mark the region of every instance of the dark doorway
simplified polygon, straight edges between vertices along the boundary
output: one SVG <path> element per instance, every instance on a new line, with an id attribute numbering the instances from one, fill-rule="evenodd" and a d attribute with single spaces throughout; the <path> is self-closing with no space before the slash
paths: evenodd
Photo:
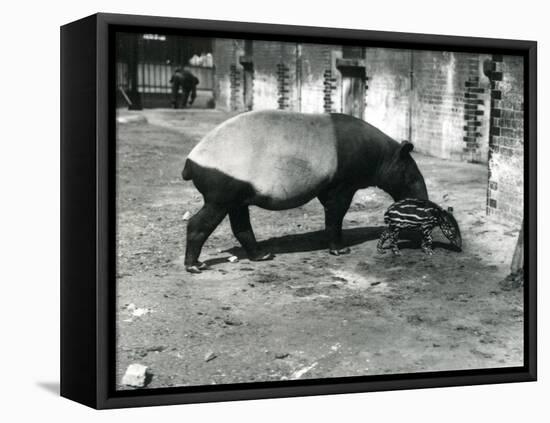
<path id="1" fill-rule="evenodd" d="M 345 58 L 341 59 L 337 59 L 336 65 L 342 76 L 341 80 L 342 86 L 342 112 L 362 119 L 364 114 L 365 104 L 366 75 L 365 66 L 365 60 L 361 58 Z M 357 54 L 357 50 L 352 53 Z"/>
<path id="2" fill-rule="evenodd" d="M 364 67 L 362 70 L 358 68 L 341 68 L 342 76 L 342 99 L 343 113 L 351 115 L 359 118 L 363 118 L 365 103 L 364 97 L 365 93 L 365 88 Z"/>
<path id="3" fill-rule="evenodd" d="M 244 105 L 246 110 L 252 110 L 253 106 L 253 83 L 254 71 L 252 63 L 243 63 L 243 99 Z"/>
<path id="4" fill-rule="evenodd" d="M 243 67 L 243 103 L 246 110 L 252 110 L 253 106 L 253 82 L 254 78 L 253 53 L 253 40 L 245 40 L 244 47 L 244 54 L 240 58 L 240 63 Z"/>

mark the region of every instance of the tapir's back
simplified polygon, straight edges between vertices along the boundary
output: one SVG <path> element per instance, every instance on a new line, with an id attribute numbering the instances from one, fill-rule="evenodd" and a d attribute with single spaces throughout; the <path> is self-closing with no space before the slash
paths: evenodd
<path id="1" fill-rule="evenodd" d="M 438 205 L 428 200 L 424 200 L 408 198 L 403 200 L 393 203 L 384 214 L 384 221 L 391 226 L 404 229 L 429 227 L 432 228 L 439 224 L 442 210 Z"/>
<path id="2" fill-rule="evenodd" d="M 239 115 L 221 124 L 202 139 L 189 154 L 188 158 L 200 166 L 215 169 L 235 179 L 251 183 L 259 195 L 268 196 L 276 202 L 311 196 L 313 187 L 321 185 L 332 178 L 338 169 L 336 139 L 330 115 L 320 115 L 275 111 L 258 111 Z"/>

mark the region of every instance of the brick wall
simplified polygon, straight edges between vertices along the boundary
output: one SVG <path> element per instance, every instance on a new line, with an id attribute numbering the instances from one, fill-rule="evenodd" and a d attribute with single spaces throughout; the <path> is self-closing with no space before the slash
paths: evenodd
<path id="1" fill-rule="evenodd" d="M 242 91 L 243 84 L 242 77 L 242 67 L 238 60 L 239 56 L 244 54 L 244 40 L 239 40 L 216 38 L 213 45 L 216 85 L 215 89 L 216 97 L 216 107 L 227 110 L 240 110 L 244 107 Z"/>
<path id="2" fill-rule="evenodd" d="M 339 73 L 334 66 L 335 58 L 341 56 L 341 47 L 329 45 L 285 43 L 280 42 L 254 41 L 252 60 L 254 72 L 253 99 L 254 110 L 271 109 L 297 110 L 309 113 L 321 113 L 325 111 L 339 111 L 341 101 L 338 90 L 339 82 Z M 244 53 L 244 41 L 238 40 L 217 39 L 214 44 L 214 56 L 216 68 L 217 88 L 217 107 L 228 110 L 245 110 L 243 99 L 243 69 L 239 60 Z"/>
<path id="3" fill-rule="evenodd" d="M 242 67 L 237 64 L 231 64 L 229 71 L 229 79 L 230 91 L 229 98 L 230 110 L 244 110 L 243 83 L 243 71 Z"/>
<path id="4" fill-rule="evenodd" d="M 476 54 L 424 51 L 418 51 L 413 53 L 413 60 L 412 133 L 412 140 L 418 150 L 442 158 L 479 162 L 487 162 L 490 97 L 489 79 L 483 74 L 483 56 Z"/>
<path id="5" fill-rule="evenodd" d="M 523 114 L 524 106 L 523 59 L 519 57 L 494 55 L 489 65 L 489 72 L 491 80 L 492 119 L 489 146 L 489 173 L 487 207 L 487 213 L 501 219 L 519 224 L 523 217 L 523 179 L 524 137 Z"/>
<path id="6" fill-rule="evenodd" d="M 480 76 L 480 68 L 481 58 L 477 55 L 470 55 L 465 58 L 468 64 L 468 77 L 465 83 L 464 104 L 464 121 L 465 119 L 463 142 L 463 156 L 470 162 L 483 162 L 487 161 L 487 156 L 488 142 L 483 142 L 488 139 L 486 131 L 490 123 L 487 119 L 490 114 L 490 95 L 488 90 L 486 77 Z"/>
<path id="7" fill-rule="evenodd" d="M 332 71 L 332 52 L 335 47 L 330 45 L 306 44 L 300 45 L 300 75 L 301 73 L 300 101 L 301 111 L 307 113 L 321 113 L 325 111 L 331 111 L 335 102 L 334 96 L 335 96 L 336 81 Z"/>
<path id="8" fill-rule="evenodd" d="M 253 58 L 254 68 L 254 109 L 258 110 L 263 109 L 288 109 L 293 108 L 297 100 L 296 85 L 296 43 L 271 42 L 267 41 L 254 41 L 254 54 Z"/>
<path id="9" fill-rule="evenodd" d="M 397 140 L 411 139 L 417 150 L 441 158 L 474 162 L 489 162 L 487 213 L 502 219 L 521 220 L 523 195 L 523 64 L 521 58 L 461 53 L 372 48 L 366 48 L 365 62 L 367 79 L 364 118 Z M 342 75 L 336 64 L 343 55 L 343 46 L 254 41 L 247 58 L 253 66 L 253 109 L 279 109 L 300 111 L 309 113 L 342 112 Z M 217 82 L 217 107 L 229 110 L 245 110 L 243 86 L 244 70 L 240 62 L 244 53 L 244 40 L 216 39 L 214 48 Z"/>
<path id="10" fill-rule="evenodd" d="M 427 51 L 411 51 L 395 49 L 367 48 L 365 61 L 367 80 L 364 119 L 400 141 L 410 138 L 418 151 L 442 158 L 475 162 L 487 162 L 489 146 L 489 116 L 491 97 L 490 80 L 484 73 L 483 62 L 491 56 L 477 54 Z M 261 41 L 254 41 L 251 59 L 254 71 L 253 108 L 295 110 L 309 113 L 342 112 L 342 86 L 341 73 L 334 63 L 342 56 L 342 46 Z M 244 42 L 237 40 L 216 40 L 214 56 L 218 78 L 218 107 L 234 110 L 245 110 L 243 99 L 243 70 L 238 58 L 244 54 Z"/>

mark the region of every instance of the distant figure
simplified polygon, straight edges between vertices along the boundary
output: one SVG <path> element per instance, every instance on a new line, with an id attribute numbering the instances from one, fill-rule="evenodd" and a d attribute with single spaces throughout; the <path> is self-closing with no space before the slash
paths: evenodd
<path id="1" fill-rule="evenodd" d="M 181 107 L 186 108 L 190 99 L 189 105 L 192 105 L 196 97 L 196 87 L 199 83 L 199 79 L 193 75 L 190 71 L 186 69 L 176 68 L 169 82 L 171 83 L 172 89 L 172 106 L 176 109 L 180 107 L 180 87 L 182 91 L 182 103 Z"/>

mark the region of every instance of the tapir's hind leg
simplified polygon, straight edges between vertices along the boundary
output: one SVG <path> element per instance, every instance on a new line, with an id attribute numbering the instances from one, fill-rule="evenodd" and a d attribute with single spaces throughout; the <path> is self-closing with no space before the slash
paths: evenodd
<path id="1" fill-rule="evenodd" d="M 206 240 L 224 218 L 228 212 L 226 207 L 212 203 L 205 203 L 201 210 L 190 219 L 187 226 L 187 240 L 185 258 L 185 264 L 186 270 L 192 273 L 197 273 L 206 268 L 205 264 L 198 261 L 202 248 Z"/>
<path id="2" fill-rule="evenodd" d="M 355 191 L 345 188 L 337 188 L 321 193 L 318 197 L 324 207 L 325 215 L 325 230 L 329 243 L 329 253 L 335 255 L 349 254 L 351 248 L 343 246 L 342 237 L 342 227 L 343 219 L 350 206 Z"/>
<path id="3" fill-rule="evenodd" d="M 250 222 L 250 218 L 248 206 L 240 206 L 230 210 L 229 215 L 231 226 L 233 233 L 246 252 L 250 260 L 257 261 L 268 260 L 273 258 L 273 255 L 269 253 L 261 253 L 258 247 L 256 239 Z"/>

